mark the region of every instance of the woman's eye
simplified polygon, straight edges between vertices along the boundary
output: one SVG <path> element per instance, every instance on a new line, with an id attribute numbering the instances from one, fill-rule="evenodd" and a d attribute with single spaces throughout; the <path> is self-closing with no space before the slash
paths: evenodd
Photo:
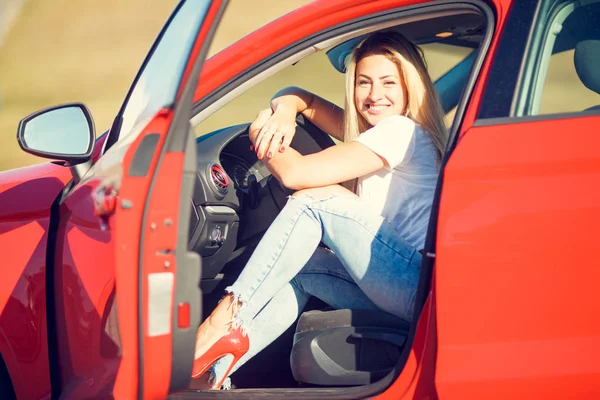
<path id="1" fill-rule="evenodd" d="M 389 86 L 394 85 L 397 83 L 393 81 L 385 81 L 384 84 L 385 85 Z"/>
<path id="2" fill-rule="evenodd" d="M 359 86 L 365 86 L 369 84 L 369 81 L 363 80 L 359 80 L 358 83 Z"/>

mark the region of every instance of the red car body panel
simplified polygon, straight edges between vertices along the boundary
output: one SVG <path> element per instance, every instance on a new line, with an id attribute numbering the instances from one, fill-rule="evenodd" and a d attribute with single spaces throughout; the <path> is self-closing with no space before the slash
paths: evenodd
<path id="1" fill-rule="evenodd" d="M 0 249 L 18 249 L 18 251 L 3 251 L 6 266 L 3 270 L 0 282 L 0 352 L 11 374 L 12 381 L 17 397 L 21 399 L 49 397 L 51 392 L 48 359 L 48 342 L 46 318 L 46 265 L 48 234 L 50 219 L 50 208 L 57 197 L 71 179 L 71 174 L 68 168 L 52 163 L 43 163 L 0 173 Z M 105 135 L 96 141 L 94 159 L 98 157 Z"/>
<path id="2" fill-rule="evenodd" d="M 69 170 L 57 165 L 47 163 L 5 172 L 0 175 L 0 248 L 4 249 L 2 275 L 0 282 L 0 352 L 11 375 L 17 397 L 25 399 L 36 399 L 50 397 L 50 380 L 48 360 L 48 344 L 46 320 L 46 257 L 48 234 L 50 219 L 50 207 L 71 177 Z"/>
<path id="3" fill-rule="evenodd" d="M 117 247 L 115 263 L 116 270 L 118 307 L 123 356 L 116 379 L 114 393 L 115 397 L 132 398 L 140 396 L 146 399 L 165 398 L 169 392 L 171 375 L 172 334 L 156 335 L 149 334 L 148 323 L 150 315 L 149 276 L 155 273 L 168 273 L 177 278 L 177 255 L 180 197 L 180 193 L 184 171 L 185 152 L 169 149 L 167 140 L 178 134 L 186 134 L 190 132 L 168 132 L 173 120 L 177 115 L 172 110 L 164 110 L 157 114 L 131 146 L 123 161 L 124 167 L 130 164 L 136 149 L 145 135 L 159 133 L 159 139 L 147 174 L 143 177 L 128 176 L 124 173 L 119 197 L 131 200 L 133 207 L 126 209 L 118 206 L 114 218 L 118 224 L 116 239 Z M 208 45 L 206 41 L 213 29 L 213 24 L 220 19 L 224 1 L 212 0 L 191 50 L 177 91 L 176 106 L 182 101 L 183 91 L 190 80 L 194 62 Z M 159 227 L 152 233 L 149 240 L 142 242 L 141 237 L 151 230 L 153 221 Z M 177 282 L 174 280 L 170 295 L 172 308 L 175 300 L 174 293 Z M 132 235 L 129 227 L 140 227 L 140 234 Z M 140 348 L 143 348 L 143 365 L 139 365 Z M 136 376 L 141 369 L 143 376 Z M 171 314 L 171 320 L 179 317 Z M 139 270 L 130 266 L 140 266 Z M 163 146 L 166 150 L 161 156 Z M 141 327 L 137 323 L 141 319 Z"/>
<path id="4" fill-rule="evenodd" d="M 600 397 L 598 361 L 600 354 L 600 326 L 596 317 L 600 304 L 595 288 L 598 280 L 597 264 L 590 250 L 595 248 L 597 240 L 596 230 L 600 223 L 600 193 L 594 183 L 600 179 L 600 139 L 597 134 L 600 116 L 520 122 L 476 127 L 466 133 L 447 164 L 439 217 L 436 274 L 438 348 L 436 386 L 442 398 L 594 398 Z"/>
<path id="5" fill-rule="evenodd" d="M 137 266 L 139 262 L 140 233 L 129 230 L 118 230 L 115 239 L 119 246 L 115 261 L 117 282 L 124 282 L 117 287 L 118 306 L 123 354 L 127 352 L 136 357 L 123 357 L 119 369 L 114 392 L 116 397 L 129 398 L 137 398 L 139 385 L 141 380 L 137 373 L 139 367 L 137 354 L 139 350 L 138 335 L 139 330 L 138 323 L 139 294 L 138 289 L 139 271 L 135 268 L 131 268 L 126 266 Z M 132 177 L 124 176 L 120 193 L 121 198 L 130 200 L 134 204 L 145 204 L 146 198 L 150 184 L 148 177 Z M 138 206 L 134 211 L 119 207 L 112 219 L 125 226 L 140 227 L 144 208 Z M 147 132 L 163 132 L 158 146 L 163 146 L 164 138 L 173 116 L 171 111 L 165 110 L 155 116 L 148 126 Z M 157 349 L 162 352 L 163 359 L 157 364 L 166 364 L 170 367 L 170 346 L 167 352 L 165 343 Z M 165 377 L 158 377 L 152 374 L 152 366 L 143 365 L 150 368 L 149 373 L 162 390 Z M 148 175 L 152 175 L 158 160 L 158 154 L 154 155 Z M 129 164 L 133 155 L 132 151 L 125 156 L 124 164 Z M 132 150 L 138 147 L 144 133 L 131 146 Z M 144 351 L 144 355 L 153 351 L 148 345 Z M 149 262 L 155 257 L 150 256 Z M 144 393 L 148 392 L 145 386 Z M 135 292 L 131 293 L 133 287 Z"/>
<path id="6" fill-rule="evenodd" d="M 106 369 L 116 357 L 118 361 L 118 352 L 107 330 L 107 325 L 112 308 L 109 300 L 114 289 L 114 231 L 110 228 L 103 230 L 100 219 L 94 214 L 94 204 L 92 193 L 100 182 L 98 177 L 75 188 L 60 207 L 60 220 L 57 231 L 54 284 L 56 301 L 56 325 L 59 355 L 60 359 L 66 361 L 59 364 L 61 383 L 67 392 L 76 391 L 79 385 L 95 386 L 102 376 L 107 373 Z"/>
<path id="7" fill-rule="evenodd" d="M 590 250 L 595 246 L 594 228 L 600 225 L 600 192 L 594 187 L 600 175 L 600 141 L 594 129 L 600 122 L 599 116 L 530 121 L 514 120 L 502 125 L 477 125 L 477 114 L 504 24 L 514 0 L 494 0 L 496 29 L 463 118 L 457 145 L 445 169 L 438 224 L 436 264 L 430 293 L 419 320 L 411 352 L 400 376 L 379 398 L 503 399 L 508 398 L 575 398 L 600 396 L 597 361 L 600 356 L 600 325 L 592 318 L 600 307 L 594 288 L 597 280 Z M 79 184 L 60 207 L 61 216 L 56 233 L 54 289 L 56 300 L 58 353 L 61 360 L 59 375 L 63 396 L 71 398 L 109 396 L 120 398 L 165 398 L 169 391 L 172 335 L 148 336 L 148 286 L 138 284 L 153 273 L 178 270 L 174 253 L 158 255 L 158 250 L 176 248 L 179 196 L 184 158 L 183 152 L 168 152 L 158 159 L 173 117 L 173 110 L 161 110 L 123 154 L 122 168 L 125 172 L 144 136 L 152 132 L 161 134 L 146 177 L 123 176 L 118 198 L 131 201 L 133 208 L 117 207 L 114 214 L 102 222 L 94 213 L 93 191 L 111 174 L 101 174 Z M 69 169 L 51 163 L 0 173 L 0 249 L 19 249 L 5 253 L 6 266 L 0 284 L 0 350 L 19 398 L 34 399 L 51 396 L 46 313 L 46 263 L 50 207 L 71 177 Z M 194 96 L 194 103 L 282 49 L 306 37 L 359 17 L 426 1 L 319 0 L 286 15 L 226 48 L 204 64 Z M 220 4 L 214 0 L 193 48 L 191 60 L 198 55 Z M 144 224 L 144 205 L 148 206 L 145 221 L 174 221 L 151 234 Z M 186 65 L 183 84 L 190 78 L 192 63 Z M 94 160 L 98 159 L 104 136 L 96 144 Z"/>

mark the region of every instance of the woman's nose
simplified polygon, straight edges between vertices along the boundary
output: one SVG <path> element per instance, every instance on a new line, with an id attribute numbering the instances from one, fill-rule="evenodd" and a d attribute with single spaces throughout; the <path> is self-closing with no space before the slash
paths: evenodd
<path id="1" fill-rule="evenodd" d="M 369 96 L 371 101 L 375 101 L 381 99 L 383 96 L 383 91 L 381 85 L 377 84 L 372 84 L 371 89 L 369 93 Z"/>

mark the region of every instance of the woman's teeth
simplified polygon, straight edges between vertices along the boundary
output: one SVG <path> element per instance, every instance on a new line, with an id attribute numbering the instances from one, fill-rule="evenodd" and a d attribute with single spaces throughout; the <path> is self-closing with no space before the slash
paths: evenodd
<path id="1" fill-rule="evenodd" d="M 378 112 L 382 111 L 388 107 L 387 105 L 369 105 L 368 108 L 369 111 L 374 112 Z"/>

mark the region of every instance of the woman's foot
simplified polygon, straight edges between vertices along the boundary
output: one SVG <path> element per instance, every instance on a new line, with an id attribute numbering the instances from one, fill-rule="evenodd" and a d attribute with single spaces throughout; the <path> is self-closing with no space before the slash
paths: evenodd
<path id="1" fill-rule="evenodd" d="M 213 312 L 201 325 L 198 329 L 196 337 L 196 346 L 192 374 L 192 378 L 200 378 L 200 382 L 194 384 L 204 388 L 220 388 L 224 381 L 235 364 L 249 349 L 249 341 L 247 336 L 239 329 L 231 329 L 233 317 L 239 306 L 239 302 L 233 301 L 233 297 L 230 295 L 225 297 Z M 220 382 L 211 382 L 209 368 L 217 361 L 224 356 L 229 354 L 233 355 L 233 361 L 223 376 L 218 378 Z"/>
<path id="2" fill-rule="evenodd" d="M 229 332 L 231 328 L 231 323 L 224 324 L 212 322 L 210 315 L 200 326 L 197 331 L 194 359 L 196 359 L 205 354 L 207 350 L 211 348 L 218 340 Z"/>
<path id="3" fill-rule="evenodd" d="M 234 302 L 233 297 L 230 293 L 220 302 L 210 315 L 200 326 L 197 330 L 195 352 L 194 358 L 197 359 L 215 344 L 218 340 L 229 332 L 231 328 L 233 318 L 240 305 L 238 300 Z"/>
<path id="4" fill-rule="evenodd" d="M 210 371 L 208 371 L 196 378 L 192 378 L 190 382 L 189 389 L 200 390 L 215 390 L 217 389 L 214 384 L 210 378 L 211 374 Z"/>

